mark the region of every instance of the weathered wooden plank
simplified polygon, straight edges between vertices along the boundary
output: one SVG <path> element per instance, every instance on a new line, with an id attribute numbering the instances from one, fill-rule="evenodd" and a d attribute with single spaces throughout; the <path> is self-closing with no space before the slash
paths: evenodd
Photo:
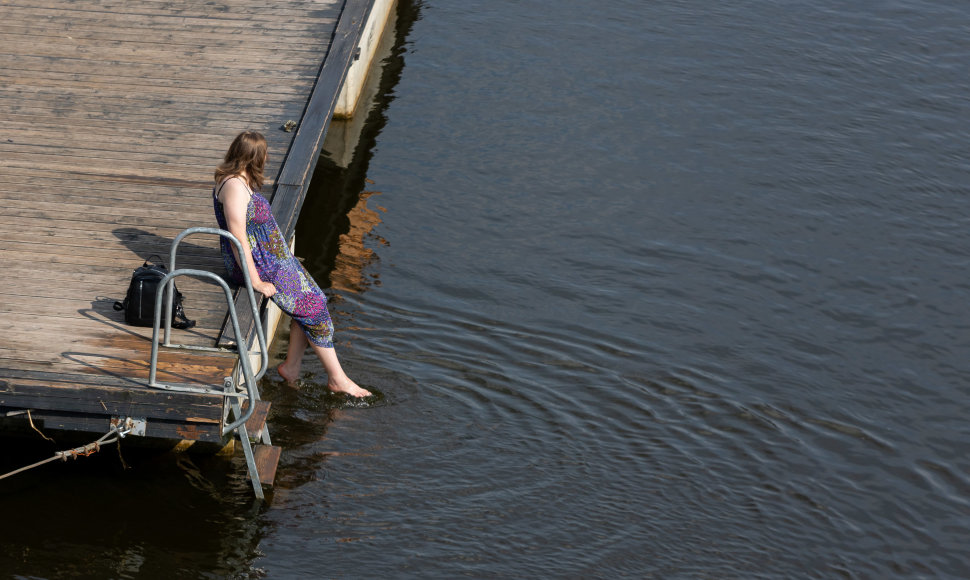
<path id="1" fill-rule="evenodd" d="M 127 30 L 142 29 L 155 33 L 171 30 L 191 31 L 198 34 L 200 39 L 221 33 L 230 34 L 234 31 L 243 30 L 276 36 L 305 35 L 314 31 L 315 22 L 313 11 L 305 10 L 296 18 L 285 16 L 275 19 L 272 4 L 266 3 L 264 11 L 250 10 L 240 14 L 207 12 L 187 15 L 147 10 L 141 13 L 130 10 L 92 10 L 73 2 L 71 8 L 38 6 L 34 5 L 20 6 L 5 4 L 5 9 L 24 8 L 34 21 L 49 23 L 58 29 L 65 30 L 84 24 L 107 28 L 122 19 Z M 25 13 L 9 11 L 8 16 L 11 22 L 16 22 L 16 15 Z M 255 21 L 260 24 L 257 30 L 254 25 Z M 318 18 L 323 15 L 316 13 Z"/>
<path id="2" fill-rule="evenodd" d="M 7 297 L 0 305 L 0 311 L 5 317 L 25 311 L 37 312 L 47 308 L 65 313 L 64 319 L 75 320 L 74 313 L 90 309 L 93 300 L 83 298 L 73 299 L 53 296 L 49 293 L 45 296 L 31 296 L 20 298 L 13 291 L 2 291 L 0 295 Z M 186 316 L 200 328 L 205 328 L 221 324 L 227 308 L 226 301 L 205 300 L 197 298 L 183 301 Z M 14 339 L 0 338 L 0 345 L 10 342 L 26 345 L 23 332 L 19 337 Z M 113 322 L 124 324 L 123 312 L 114 312 Z M 127 284 L 124 288 L 120 288 L 116 296 L 117 300 L 123 300 Z M 205 343 L 210 341 L 189 340 L 191 344 Z"/>
<path id="3" fill-rule="evenodd" d="M 168 132 L 184 130 L 191 135 L 203 130 L 211 136 L 231 139 L 241 126 L 250 126 L 264 131 L 269 139 L 273 139 L 284 121 L 275 122 L 277 118 L 299 119 L 303 107 L 294 103 L 276 103 L 274 107 L 258 109 L 250 102 L 251 108 L 241 108 L 234 114 L 223 108 L 198 106 L 186 109 L 181 106 L 192 107 L 192 103 L 177 103 L 173 100 L 154 100 L 154 104 L 142 102 L 139 106 L 122 109 L 118 108 L 116 103 L 80 95 L 71 95 L 70 102 L 58 101 L 55 95 L 32 95 L 29 99 L 18 95 L 3 95 L 0 87 L 0 104 L 7 112 L 7 118 L 20 120 L 22 126 L 27 127 L 36 120 L 42 121 L 51 120 L 50 109 L 56 107 L 60 109 L 56 119 L 68 121 L 72 127 L 85 123 L 104 133 L 105 128 L 121 122 L 135 126 L 142 126 Z M 5 138 L 10 139 L 16 133 L 8 132 Z M 285 139 L 288 147 L 289 139 L 287 135 Z"/>
<path id="4" fill-rule="evenodd" d="M 37 319 L 37 312 L 63 313 L 61 317 L 76 320 L 79 313 L 85 312 L 90 313 L 92 317 L 101 317 L 119 323 L 123 322 L 123 312 L 113 310 L 114 300 L 123 301 L 128 285 L 128 281 L 114 285 L 108 285 L 101 287 L 102 292 L 97 295 L 87 295 L 87 286 L 58 285 L 52 290 L 41 289 L 17 292 L 17 285 L 6 283 L 0 287 L 0 295 L 7 297 L 0 304 L 0 312 L 13 323 L 13 315 L 25 312 Z M 198 328 L 207 328 L 209 323 L 219 323 L 227 307 L 224 293 L 220 291 L 216 300 L 217 294 L 202 286 L 178 283 L 188 278 L 177 278 L 176 283 L 183 296 L 182 302 L 187 317 L 197 322 Z M 85 328 L 90 326 L 87 321 L 82 321 Z M 110 291 L 115 296 L 107 296 Z"/>
<path id="5" fill-rule="evenodd" d="M 18 176 L 12 172 L 6 174 L 6 189 L 0 191 L 0 202 L 12 201 L 29 197 L 57 202 L 66 205 L 93 205 L 100 211 L 116 211 L 131 207 L 158 207 L 173 211 L 183 211 L 182 215 L 212 213 L 210 191 L 206 182 L 200 180 L 194 189 L 182 188 L 181 192 L 149 184 L 132 183 L 126 184 L 120 181 L 115 185 L 109 185 L 113 180 L 105 179 L 101 187 L 92 186 L 86 177 L 82 182 L 76 178 L 48 176 L 39 176 L 34 179 Z M 158 227 L 169 228 L 164 222 L 159 222 Z M 30 220 L 30 216 L 23 216 L 23 220 Z M 41 225 L 44 220 L 39 220 L 36 225 Z"/>
<path id="6" fill-rule="evenodd" d="M 256 437 L 261 432 L 265 425 L 271 405 L 269 401 L 260 400 L 256 402 L 255 410 L 250 418 L 246 423 L 246 428 L 251 437 Z M 243 413 L 249 408 L 249 401 L 244 401 L 242 407 Z"/>
<path id="7" fill-rule="evenodd" d="M 159 202 L 155 200 L 119 205 L 111 203 L 99 204 L 66 203 L 62 200 L 50 195 L 28 199 L 11 199 L 6 201 L 5 205 L 7 209 L 16 210 L 24 210 L 35 214 L 55 217 L 73 212 L 81 215 L 104 214 L 106 210 L 112 212 L 112 216 L 141 217 L 151 218 L 161 223 L 184 221 L 185 217 L 184 209 L 178 207 L 170 208 L 163 201 Z M 211 215 L 211 203 L 201 203 L 196 208 L 198 213 L 204 214 L 207 209 Z"/>
<path id="8" fill-rule="evenodd" d="M 208 2 L 204 3 L 176 2 L 142 1 L 136 4 L 119 0 L 101 3 L 70 2 L 71 10 L 64 9 L 64 2 L 45 1 L 17 2 L 7 0 L 6 6 L 30 8 L 31 12 L 39 16 L 45 13 L 52 17 L 76 15 L 79 20 L 86 16 L 93 19 L 116 18 L 121 14 L 127 19 L 137 15 L 154 16 L 167 13 L 184 17 L 211 18 L 215 17 L 224 20 L 238 20 L 245 23 L 251 23 L 257 20 L 272 20 L 274 15 L 282 14 L 288 22 L 295 14 L 303 17 L 314 16 L 312 9 L 326 3 L 309 5 L 305 2 L 278 2 L 260 4 L 251 0 L 245 1 L 229 1 L 219 4 Z"/>
<path id="9" fill-rule="evenodd" d="M 120 216 L 133 217 L 147 217 L 162 223 L 184 221 L 185 217 L 184 208 L 177 207 L 171 208 L 161 200 L 152 200 L 120 205 L 112 203 L 99 204 L 66 203 L 61 199 L 51 195 L 27 199 L 11 199 L 6 201 L 5 205 L 8 210 L 24 210 L 35 214 L 55 217 L 73 212 L 82 215 L 105 214 L 106 210 L 111 212 L 112 217 Z M 205 216 L 214 219 L 211 215 L 212 211 L 211 202 L 206 198 L 205 203 L 201 203 L 196 206 L 197 213 L 205 215 L 207 210 L 210 215 Z"/>
<path id="10" fill-rule="evenodd" d="M 10 115 L 0 121 L 0 135 L 7 135 L 4 145 L 7 150 L 17 148 L 29 150 L 42 148 L 63 149 L 67 140 L 75 147 L 82 147 L 86 150 L 96 152 L 108 152 L 123 156 L 128 153 L 152 154 L 156 156 L 169 147 L 178 147 L 179 157 L 210 159 L 217 150 L 218 141 L 211 134 L 192 138 L 181 135 L 173 128 L 167 131 L 145 131 L 141 130 L 119 131 L 103 124 L 89 123 L 85 126 L 76 125 L 72 130 L 58 129 L 57 121 L 49 118 Z"/>
<path id="11" fill-rule="evenodd" d="M 0 251 L 0 257 L 7 255 L 16 255 L 25 261 L 29 261 L 40 267 L 45 264 L 66 264 L 75 269 L 80 269 L 87 265 L 93 265 L 110 261 L 120 268 L 128 268 L 129 272 L 143 263 L 143 257 L 128 250 L 123 250 L 88 248 L 8 241 L 6 251 Z M 195 260 L 190 261 L 186 259 L 175 265 L 179 267 L 190 264 L 204 265 L 210 264 L 220 270 L 215 273 L 220 274 L 222 270 L 222 262 L 213 260 L 202 262 Z M 167 262 L 167 252 L 157 252 Z M 187 227 L 196 224 L 186 224 Z"/>
<path id="12" fill-rule="evenodd" d="M 123 270 L 112 264 L 94 263 L 85 265 L 81 268 L 59 268 L 41 267 L 51 265 L 46 260 L 35 263 L 25 259 L 8 264 L 4 262 L 3 271 L 6 276 L 0 276 L 0 284 L 4 277 L 31 279 L 47 279 L 54 283 L 73 282 L 84 284 L 84 288 L 96 288 L 107 285 L 109 286 L 122 285 L 126 288 L 132 272 L 136 266 L 141 265 L 143 258 L 137 255 L 132 255 L 125 259 L 131 261 L 129 269 Z M 0 251 L 0 260 L 4 260 L 4 254 Z"/>
<path id="13" fill-rule="evenodd" d="M 257 445 L 253 447 L 254 454 L 254 458 L 261 485 L 273 485 L 279 462 L 282 450 L 280 446 L 264 445 Z"/>
<path id="14" fill-rule="evenodd" d="M 169 91 L 128 90 L 121 86 L 114 90 L 99 87 L 72 85 L 69 92 L 53 84 L 8 84 L 0 85 L 0 99 L 7 101 L 13 113 L 32 106 L 35 101 L 49 102 L 50 106 L 67 111 L 74 109 L 90 110 L 102 114 L 113 114 L 115 118 L 132 119 L 132 115 L 160 110 L 171 116 L 182 119 L 203 119 L 198 110 L 207 110 L 224 118 L 233 118 L 233 108 L 241 112 L 235 114 L 237 119 L 244 115 L 260 118 L 270 115 L 281 108 L 293 105 L 293 101 L 281 95 L 251 92 L 221 91 L 214 90 L 186 96 L 174 94 L 178 87 L 169 87 Z M 182 106 L 194 106 L 196 109 L 184 110 Z"/>
<path id="15" fill-rule="evenodd" d="M 0 254 L 16 254 L 26 259 L 32 257 L 39 263 L 50 262 L 49 258 L 59 258 L 58 262 L 79 265 L 100 263 L 104 261 L 112 261 L 117 266 L 134 268 L 142 265 L 142 255 L 146 258 L 153 253 L 161 257 L 163 262 L 170 266 L 168 248 L 162 245 L 129 243 L 125 249 L 103 248 L 87 245 L 76 245 L 50 240 L 41 244 L 36 237 L 33 241 L 20 241 L 12 234 L 7 241 L 7 250 Z M 218 268 L 217 275 L 222 273 L 222 261 L 218 251 L 213 249 L 208 255 L 198 253 L 192 254 L 179 253 L 176 267 L 197 266 L 207 266 Z M 188 227 L 196 224 L 184 224 Z"/>
<path id="16" fill-rule="evenodd" d="M 0 406 L 115 415 L 122 414 L 177 419 L 192 417 L 211 419 L 221 419 L 223 411 L 223 396 L 217 395 L 180 393 L 130 385 L 126 383 L 108 384 L 93 384 L 90 376 L 37 372 L 34 376 L 13 376 L 0 381 Z"/>
<path id="17" fill-rule="evenodd" d="M 4 307 L 3 317 L 7 328 L 16 331 L 0 333 L 0 348 L 20 349 L 26 352 L 38 351 L 62 356 L 66 352 L 93 352 L 116 353 L 127 360 L 136 357 L 148 360 L 152 328 L 127 326 L 123 320 L 123 313 L 113 311 L 111 298 L 123 299 L 125 289 L 121 288 L 117 295 L 106 300 L 100 296 L 93 296 L 90 302 L 65 305 L 63 302 L 52 303 L 40 314 L 27 308 L 29 300 L 12 296 L 7 300 L 15 304 L 14 308 Z M 194 300 L 186 303 L 187 314 L 198 322 L 197 327 L 185 330 L 175 328 L 173 338 L 178 343 L 199 346 L 211 346 L 215 337 L 214 327 L 222 322 L 219 311 L 196 308 Z M 160 362 L 189 360 L 169 357 L 185 356 L 162 352 Z M 73 308 L 79 304 L 82 308 Z"/>
<path id="18" fill-rule="evenodd" d="M 12 114 L 0 118 L 0 135 L 5 135 L 7 144 L 21 146 L 63 148 L 68 140 L 74 145 L 101 151 L 126 152 L 132 149 L 155 152 L 177 146 L 179 154 L 188 157 L 203 157 L 209 159 L 214 155 L 218 157 L 224 141 L 210 131 L 206 133 L 190 133 L 180 125 L 142 124 L 129 130 L 121 129 L 98 120 L 79 120 L 72 122 L 70 128 L 65 128 L 61 118 L 54 119 L 42 112 L 34 115 Z M 268 143 L 287 144 L 290 138 L 275 127 L 267 136 Z"/>
<path id="19" fill-rule="evenodd" d="M 112 55 L 110 63 L 96 59 L 99 55 L 79 54 L 75 45 L 62 46 L 55 42 L 36 43 L 29 54 L 9 40 L 0 39 L 0 51 L 8 60 L 9 64 L 2 73 L 27 84 L 38 78 L 110 79 L 126 84 L 147 85 L 156 82 L 165 85 L 187 80 L 204 78 L 206 73 L 211 73 L 211 79 L 237 84 L 241 76 L 252 82 L 247 89 L 272 81 L 289 83 L 293 78 L 300 80 L 312 75 L 313 63 L 318 64 L 328 45 L 323 41 L 302 47 L 298 50 L 282 49 L 271 57 L 263 46 L 247 48 L 232 42 L 222 46 L 209 46 L 204 53 L 187 58 L 172 59 L 180 52 L 186 52 L 186 48 L 179 45 L 160 45 L 155 42 L 146 43 L 143 53 L 130 53 L 121 58 L 109 47 L 101 51 Z M 204 68 L 190 64 L 193 59 L 205 59 L 208 65 Z M 264 67 L 264 63 L 278 65 L 273 68 Z M 29 77 L 20 72 L 30 72 Z"/>
<path id="20" fill-rule="evenodd" d="M 135 145 L 143 150 L 122 147 L 123 143 L 115 143 L 96 136 L 89 137 L 91 147 L 75 150 L 66 148 L 61 144 L 56 144 L 23 134 L 18 134 L 16 143 L 9 140 L 0 144 L 0 153 L 6 158 L 29 160 L 52 158 L 56 161 L 67 158 L 89 160 L 90 164 L 104 160 L 117 162 L 144 163 L 164 163 L 171 160 L 172 155 L 156 150 L 145 150 L 143 144 Z M 211 152 L 186 150 L 178 153 L 178 161 L 188 166 L 209 167 L 213 165 Z"/>
<path id="21" fill-rule="evenodd" d="M 0 54 L 10 54 L 16 69 L 21 68 L 21 63 L 34 61 L 26 68 L 42 71 L 37 61 L 42 60 L 71 62 L 77 60 L 73 73 L 89 72 L 101 76 L 115 74 L 117 71 L 157 62 L 160 68 L 148 73 L 149 78 L 154 77 L 166 83 L 178 78 L 177 70 L 191 71 L 182 67 L 172 58 L 202 60 L 212 63 L 216 77 L 227 75 L 231 70 L 250 67 L 248 62 L 266 59 L 267 64 L 276 64 L 287 68 L 303 66 L 321 57 L 320 48 L 326 48 L 325 42 L 303 45 L 297 50 L 282 49 L 277 53 L 269 52 L 258 44 L 248 45 L 239 41 L 237 36 L 222 44 L 210 43 L 203 45 L 172 44 L 152 42 L 125 42 L 123 51 L 102 41 L 88 41 L 69 38 L 47 38 L 32 44 L 29 54 L 25 54 L 22 46 L 17 46 L 8 36 L 0 40 Z M 279 74 L 279 70 L 251 68 L 261 74 Z M 108 70 L 97 69 L 106 62 L 110 62 L 111 66 Z M 172 69 L 175 74 L 167 76 L 155 76 Z"/>
<path id="22" fill-rule="evenodd" d="M 215 443 L 222 441 L 221 425 L 188 420 L 180 421 L 154 419 L 146 421 L 145 437 L 180 440 L 185 439 Z M 106 433 L 110 428 L 111 416 L 89 414 L 85 415 L 46 411 L 31 411 L 31 417 L 35 425 L 49 436 L 51 430 L 78 431 L 97 433 Z M 132 441 L 138 436 L 130 435 Z"/>
<path id="23" fill-rule="evenodd" d="M 143 264 L 142 254 L 147 258 L 152 250 L 146 249 L 144 253 L 140 252 L 133 256 L 128 254 L 121 258 L 131 268 L 126 272 L 119 269 L 116 264 L 107 266 L 94 264 L 81 270 L 76 268 L 41 270 L 26 260 L 22 260 L 4 269 L 4 276 L 0 277 L 0 288 L 16 288 L 19 284 L 22 293 L 29 296 L 32 289 L 25 286 L 39 286 L 45 281 L 49 281 L 51 285 L 66 289 L 99 289 L 106 286 L 112 287 L 119 286 L 127 287 L 132 272 Z M 219 275 L 223 274 L 223 263 L 221 258 L 202 256 L 189 258 L 181 254 L 176 267 L 207 269 Z M 188 288 L 196 278 L 180 278 L 175 282 L 181 287 L 184 283 Z M 198 284 L 215 285 L 213 281 L 203 280 Z M 163 260 L 168 261 L 166 252 Z M 214 290 L 213 294 L 222 293 Z"/>
<path id="24" fill-rule="evenodd" d="M 120 375 L 141 380 L 147 378 L 149 373 L 150 337 L 146 337 L 144 342 L 128 344 L 118 343 L 113 347 L 107 339 L 82 333 L 72 333 L 72 338 L 59 340 L 55 329 L 39 328 L 33 332 L 22 334 L 19 341 L 14 342 L 0 336 L 0 358 L 7 360 L 33 361 L 42 364 L 81 368 L 86 372 L 115 376 L 116 372 L 129 373 Z M 170 349 L 162 349 L 159 353 L 158 367 L 159 377 L 170 375 L 166 381 L 220 384 L 226 367 L 231 367 L 235 362 L 234 358 L 219 356 L 204 356 L 183 351 L 174 352 Z M 188 343 L 193 336 L 183 331 L 173 331 L 173 340 L 180 343 Z M 51 351 L 45 343 L 56 339 L 62 351 Z"/>
<path id="25" fill-rule="evenodd" d="M 130 326 L 123 323 L 123 312 L 113 311 L 111 299 L 93 295 L 90 301 L 76 303 L 52 302 L 42 315 L 22 308 L 18 309 L 5 307 L 4 318 L 6 324 L 13 326 L 20 331 L 15 335 L 10 332 L 0 333 L 0 345 L 26 344 L 32 337 L 45 334 L 53 334 L 59 344 L 65 347 L 73 344 L 76 339 L 89 342 L 91 347 L 104 350 L 119 349 L 127 351 L 144 348 L 147 353 L 151 336 L 151 328 Z M 180 341 L 198 342 L 207 340 L 212 329 L 200 326 L 196 328 L 175 330 Z M 193 307 L 190 302 L 189 312 L 193 317 L 206 315 L 207 311 Z M 30 302 L 25 299 L 16 303 L 24 306 Z M 76 304 L 88 305 L 81 308 L 74 308 Z M 119 298 L 123 298 L 125 288 L 122 288 Z M 52 345 L 47 345 L 46 351 L 52 350 Z M 130 342 L 133 337 L 138 342 Z"/>
<path id="26" fill-rule="evenodd" d="M 131 267 L 127 275 L 113 266 L 104 268 L 102 273 L 91 272 L 77 273 L 77 269 L 44 271 L 30 265 L 24 261 L 4 270 L 4 276 L 0 278 L 0 289 L 16 291 L 17 295 L 30 296 L 48 296 L 52 290 L 45 290 L 40 286 L 48 286 L 62 289 L 61 295 L 88 296 L 80 293 L 88 291 L 101 292 L 112 289 L 123 293 L 128 287 L 132 272 L 143 263 L 139 256 L 124 259 Z M 211 292 L 201 292 L 197 295 L 183 292 L 188 300 L 215 300 L 221 303 L 224 292 L 213 280 L 191 277 L 178 277 L 175 285 L 184 290 L 211 289 Z M 206 261 L 182 259 L 176 264 L 179 268 L 183 267 L 208 270 L 220 276 L 224 275 L 222 261 L 206 260 Z"/>
<path id="27" fill-rule="evenodd" d="M 0 264 L 13 263 L 15 259 L 18 264 L 29 263 L 31 267 L 54 271 L 66 267 L 71 267 L 77 271 L 86 270 L 90 268 L 95 268 L 105 263 L 103 258 L 84 256 L 80 254 L 66 255 L 62 252 L 58 252 L 56 248 L 50 253 L 42 253 L 40 249 L 29 253 L 14 251 L 7 249 L 0 249 Z M 130 276 L 132 270 L 140 265 L 147 256 L 141 256 L 130 251 L 119 250 L 118 260 L 114 263 L 114 267 L 127 272 L 125 276 Z M 163 257 L 167 256 L 167 252 L 161 253 Z"/>
<path id="28" fill-rule="evenodd" d="M 148 353 L 137 360 L 124 359 L 132 354 L 121 351 L 92 353 L 84 352 L 46 353 L 39 349 L 27 350 L 19 347 L 15 350 L 0 347 L 0 360 L 12 370 L 28 373 L 28 378 L 42 373 L 53 373 L 87 377 L 79 380 L 76 386 L 100 384 L 129 389 L 145 388 L 148 376 Z M 184 359 L 170 364 L 161 361 L 157 374 L 157 381 L 167 384 L 188 384 L 211 388 L 221 388 L 223 377 L 228 376 L 235 361 L 228 358 L 223 366 L 212 366 L 192 365 L 192 360 Z"/>
<path id="29" fill-rule="evenodd" d="M 11 188 L 0 192 L 0 201 L 5 202 L 23 199 L 24 194 L 41 196 L 45 199 L 56 199 L 60 203 L 67 205 L 94 205 L 102 210 L 115 210 L 120 207 L 140 206 L 146 203 L 146 197 L 152 200 L 152 188 L 143 185 L 124 187 L 115 190 L 79 185 L 77 181 L 51 178 L 20 178 L 7 174 L 6 184 Z M 209 190 L 200 184 L 199 188 L 179 194 L 170 191 L 164 192 L 165 197 L 157 198 L 158 206 L 174 211 L 201 214 L 212 211 Z M 46 220 L 36 220 L 35 225 L 39 228 L 46 228 Z M 196 245 L 204 240 L 204 236 L 199 236 Z M 23 218 L 22 224 L 31 218 Z"/>
<path id="30" fill-rule="evenodd" d="M 43 413 L 74 413 L 100 417 L 124 416 L 148 418 L 150 424 L 155 419 L 210 425 L 218 429 L 223 416 L 221 401 L 216 405 L 201 407 L 197 405 L 179 407 L 169 402 L 152 401 L 147 403 L 126 402 L 115 400 L 101 392 L 93 393 L 91 387 L 72 389 L 74 397 L 66 398 L 51 398 L 46 391 L 40 391 L 43 395 L 22 395 L 15 392 L 10 393 L 0 390 L 0 407 L 12 409 L 30 409 L 35 417 L 43 417 Z M 113 395 L 115 399 L 122 395 L 119 389 L 113 389 L 120 392 Z M 192 415 L 197 412 L 205 415 Z"/>
<path id="31" fill-rule="evenodd" d="M 94 385 L 89 382 L 80 382 L 74 385 L 26 379 L 8 379 L 0 388 L 0 406 L 98 414 L 136 414 L 142 416 L 183 420 L 189 417 L 211 421 L 221 419 L 223 412 L 223 397 L 215 395 L 191 394 L 179 394 L 143 387 L 138 388 L 127 385 Z"/>
<path id="32" fill-rule="evenodd" d="M 78 216 L 65 212 L 47 212 L 29 208 L 9 208 L 3 215 L 7 218 L 29 218 L 48 219 L 63 227 L 69 227 L 76 224 L 83 230 L 82 225 L 92 223 L 105 224 L 119 226 L 155 227 L 160 223 L 170 228 L 175 227 L 180 231 L 188 227 L 193 227 L 203 223 L 211 223 L 208 215 L 205 221 L 194 221 L 203 216 L 194 216 L 193 221 L 188 221 L 192 216 L 183 216 L 182 220 L 172 221 L 170 216 L 161 215 L 164 211 L 154 215 L 111 215 L 104 213 L 95 213 L 84 216 Z M 163 219 L 156 219 L 158 215 Z"/>
<path id="33" fill-rule="evenodd" d="M 85 21 L 76 21 L 53 23 L 49 21 L 40 21 L 35 17 L 21 16 L 0 22 L 0 33 L 12 37 L 26 38 L 40 43 L 52 38 L 111 43 L 147 42 L 146 31 L 135 27 L 109 27 L 97 22 Z M 316 47 L 320 42 L 329 40 L 329 35 L 296 35 L 291 33 L 284 35 L 274 34 L 262 35 L 259 46 L 252 49 L 262 48 L 267 51 L 290 50 L 300 50 L 306 47 Z M 152 41 L 162 44 L 193 46 L 199 46 L 199 30 L 184 27 L 180 28 L 161 29 L 156 27 L 149 29 Z M 244 35 L 253 33 L 253 26 L 248 22 L 233 26 L 224 26 L 212 31 L 238 45 L 238 39 Z M 324 17 L 316 20 L 315 25 L 321 29 L 334 27 L 333 19 Z M 305 18 L 302 13 L 299 18 Z"/>
<path id="34" fill-rule="evenodd" d="M 188 101 L 194 97 L 204 98 L 213 96 L 212 82 L 237 82 L 245 73 L 212 78 L 207 86 L 201 77 L 193 81 L 185 79 L 144 79 L 134 80 L 139 71 L 132 71 L 129 77 L 88 74 L 61 74 L 29 70 L 6 69 L 6 74 L 0 75 L 0 80 L 10 88 L 24 86 L 19 83 L 24 76 L 30 76 L 29 87 L 32 92 L 60 91 L 66 96 L 83 93 L 94 93 L 125 98 L 135 95 L 143 99 L 159 99 L 171 95 L 172 91 L 178 91 L 180 99 Z M 299 89 L 277 80 L 241 85 L 232 95 L 233 99 L 266 102 L 288 102 L 299 95 Z"/>
<path id="35" fill-rule="evenodd" d="M 31 227 L 29 231 L 25 232 L 28 221 L 50 223 L 43 220 L 19 220 L 15 223 L 0 224 L 0 234 L 7 240 L 14 242 L 31 242 L 44 245 L 53 244 L 63 247 L 96 247 L 103 248 L 121 241 L 128 250 L 140 255 L 144 253 L 159 253 L 167 263 L 169 254 L 169 245 L 164 243 L 162 237 L 155 233 L 141 232 L 120 232 L 119 228 L 109 227 L 87 230 L 68 230 L 47 225 Z M 220 256 L 217 244 L 202 236 L 188 237 L 180 243 L 177 255 L 179 262 L 204 263 L 211 263 Z M 214 218 L 211 226 L 216 226 Z"/>
<path id="36" fill-rule="evenodd" d="M 23 296 L 23 302 L 13 300 L 19 304 L 37 303 L 41 310 L 28 311 L 31 315 L 45 310 L 43 304 L 45 300 L 56 300 L 61 302 L 51 302 L 49 307 L 52 312 L 61 311 L 67 307 L 81 305 L 105 315 L 112 315 L 112 304 L 104 293 L 109 292 L 125 293 L 129 285 L 130 277 L 86 277 L 81 281 L 62 274 L 57 279 L 46 276 L 41 272 L 35 270 L 19 276 L 6 272 L 0 279 L 0 293 L 12 296 Z M 218 283 L 207 278 L 198 278 L 190 276 L 180 276 L 175 279 L 175 283 L 183 295 L 183 303 L 191 306 L 194 311 L 222 304 L 217 310 L 224 310 L 224 291 Z M 6 305 L 0 305 L 5 311 L 17 312 L 17 308 Z M 211 263 L 210 271 L 221 266 L 221 261 Z M 192 265 L 179 262 L 179 267 Z M 99 295 L 88 294 L 93 291 Z"/>

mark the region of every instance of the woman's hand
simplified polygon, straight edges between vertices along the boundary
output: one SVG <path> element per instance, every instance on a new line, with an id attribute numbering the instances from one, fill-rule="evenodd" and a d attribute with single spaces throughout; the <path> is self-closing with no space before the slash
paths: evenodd
<path id="1" fill-rule="evenodd" d="M 275 286 L 271 283 L 260 280 L 253 283 L 254 290 L 259 292 L 265 296 L 266 298 L 270 298 L 277 293 Z"/>

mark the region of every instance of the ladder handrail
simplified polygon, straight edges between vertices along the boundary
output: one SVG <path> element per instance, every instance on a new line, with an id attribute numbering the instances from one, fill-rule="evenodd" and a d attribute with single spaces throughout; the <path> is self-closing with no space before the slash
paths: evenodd
<path id="1" fill-rule="evenodd" d="M 255 378 L 257 380 L 261 379 L 269 367 L 267 341 L 255 297 L 248 269 L 243 264 L 242 270 L 244 281 L 251 307 L 261 354 L 261 367 Z M 220 228 L 200 227 L 193 227 L 182 231 L 172 242 L 169 264 L 172 271 L 176 270 L 176 257 L 177 249 L 182 240 L 190 235 L 199 234 L 212 234 L 227 238 L 237 248 L 237 255 L 243 256 L 243 248 L 241 242 L 231 233 Z M 170 307 L 166 312 L 165 321 L 164 346 L 170 346 L 171 324 L 172 315 Z M 173 305 L 174 283 L 166 289 L 168 304 Z M 234 329 L 237 344 L 244 340 L 238 329 Z"/>
<path id="2" fill-rule="evenodd" d="M 176 267 L 176 256 L 178 247 L 182 240 L 190 235 L 202 233 L 217 235 L 227 239 L 234 244 L 238 256 L 243 256 L 243 245 L 231 232 L 217 228 L 193 227 L 182 231 L 172 242 L 169 264 L 171 269 L 161 280 L 160 292 L 156 292 L 149 379 L 147 387 L 205 393 L 212 393 L 213 389 L 201 388 L 184 385 L 164 385 L 157 383 L 159 341 L 164 305 L 164 346 L 212 351 L 227 351 L 223 348 L 182 345 L 172 345 L 170 341 L 175 289 L 174 278 L 181 276 L 189 276 L 211 279 L 222 287 L 227 303 L 229 316 L 236 343 L 236 349 L 249 403 L 246 410 L 242 411 L 235 370 L 230 377 L 225 377 L 222 394 L 228 399 L 235 421 L 222 427 L 222 436 L 236 431 L 242 442 L 250 477 L 256 497 L 262 500 L 264 496 L 246 424 L 254 414 L 259 395 L 256 381 L 264 375 L 268 366 L 268 351 L 266 335 L 247 267 L 242 268 L 244 283 L 249 300 L 260 350 L 261 368 L 257 377 L 253 375 L 249 342 L 242 336 L 232 293 L 227 282 L 221 276 L 209 271 Z M 269 444 L 268 430 L 262 428 L 262 439 Z"/>
<path id="3" fill-rule="evenodd" d="M 253 375 L 250 362 L 248 349 L 243 342 L 237 340 L 237 349 L 239 360 L 245 379 L 247 394 L 250 403 L 246 411 L 231 424 L 223 428 L 223 434 L 229 433 L 245 423 L 255 411 L 255 403 L 258 399 L 258 394 L 256 390 L 256 381 Z M 188 269 L 179 269 L 166 274 L 161 281 L 162 289 L 173 284 L 174 278 L 186 275 L 209 278 L 215 281 L 222 286 L 229 307 L 230 317 L 234 332 L 239 336 L 239 326 L 231 291 L 227 283 L 220 276 L 208 271 Z M 148 386 L 154 388 L 165 388 L 156 382 L 161 316 L 162 318 L 163 293 L 158 293 L 156 297 L 150 366 Z"/>

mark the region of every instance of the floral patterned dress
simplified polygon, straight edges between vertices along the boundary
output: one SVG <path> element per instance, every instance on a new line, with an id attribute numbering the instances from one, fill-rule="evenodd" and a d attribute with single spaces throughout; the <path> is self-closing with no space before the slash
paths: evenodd
<path id="1" fill-rule="evenodd" d="M 246 217 L 246 231 L 255 266 L 262 280 L 273 284 L 278 292 L 270 299 L 299 324 L 312 344 L 332 349 L 333 325 L 327 306 L 326 296 L 296 257 L 290 251 L 274 218 L 269 202 L 259 192 L 251 191 Z M 231 242 L 223 237 L 221 241 L 221 250 L 230 281 L 240 285 L 244 284 L 244 276 L 232 250 Z M 228 231 L 227 222 L 222 204 L 213 189 L 214 211 L 219 227 Z"/>

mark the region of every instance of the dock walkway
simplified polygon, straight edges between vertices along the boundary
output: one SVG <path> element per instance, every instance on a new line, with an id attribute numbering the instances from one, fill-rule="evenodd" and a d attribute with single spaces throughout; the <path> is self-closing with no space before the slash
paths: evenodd
<path id="1" fill-rule="evenodd" d="M 167 261 L 170 243 L 181 230 L 197 226 L 215 227 L 211 200 L 212 172 L 234 136 L 245 128 L 264 133 L 271 149 L 265 193 L 285 234 L 291 236 L 324 134 L 372 0 L 219 0 L 204 3 L 187 0 L 0 0 L 0 227 L 0 422 L 7 413 L 30 408 L 34 423 L 43 428 L 106 432 L 110 416 L 147 418 L 147 436 L 219 442 L 227 405 L 221 396 L 165 392 L 146 387 L 152 329 L 127 326 L 113 304 L 124 296 L 132 271 L 154 253 Z M 172 330 L 175 343 L 212 346 L 220 338 L 227 310 L 221 288 L 203 281 L 179 277 L 187 315 L 198 322 L 193 330 Z M 237 360 L 232 355 L 162 351 L 158 380 L 220 387 Z M 193 236 L 183 243 L 178 266 L 223 272 L 216 238 Z M 288 133 L 281 127 L 294 120 L 299 128 Z"/>

